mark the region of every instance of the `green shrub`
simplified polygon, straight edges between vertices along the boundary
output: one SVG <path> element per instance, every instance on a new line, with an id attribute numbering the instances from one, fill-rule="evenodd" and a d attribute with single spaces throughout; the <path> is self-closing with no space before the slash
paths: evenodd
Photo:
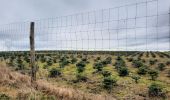
<path id="1" fill-rule="evenodd" d="M 67 57 L 62 57 L 59 62 L 60 68 L 63 68 L 70 63 L 67 59 Z"/>
<path id="2" fill-rule="evenodd" d="M 159 63 L 158 65 L 158 69 L 161 71 L 163 71 L 165 67 L 165 66 L 163 63 Z"/>
<path id="3" fill-rule="evenodd" d="M 53 64 L 53 60 L 51 59 L 50 58 L 47 62 L 47 65 L 50 66 Z"/>
<path id="4" fill-rule="evenodd" d="M 87 62 L 87 58 L 83 58 L 81 59 L 83 62 Z"/>
<path id="5" fill-rule="evenodd" d="M 146 66 L 141 66 L 143 67 L 139 67 L 137 73 L 140 75 L 145 75 L 147 73 L 148 69 Z"/>
<path id="6" fill-rule="evenodd" d="M 152 52 L 151 51 L 151 56 L 154 58 L 157 56 Z"/>
<path id="7" fill-rule="evenodd" d="M 125 62 L 122 58 L 118 56 L 117 60 L 114 65 L 115 65 L 115 67 L 118 71 L 122 66 L 126 66 L 125 63 Z"/>
<path id="8" fill-rule="evenodd" d="M 103 61 L 102 62 L 103 65 L 111 64 L 112 62 L 112 58 L 111 57 L 108 57 Z"/>
<path id="9" fill-rule="evenodd" d="M 112 62 L 112 58 L 111 57 L 107 57 L 106 60 L 107 64 L 111 64 Z"/>
<path id="10" fill-rule="evenodd" d="M 103 69 L 103 64 L 100 62 L 96 63 L 95 63 L 93 67 L 95 68 L 93 69 L 97 69 L 97 72 L 101 72 Z"/>
<path id="11" fill-rule="evenodd" d="M 59 64 L 60 68 L 64 68 L 65 66 L 69 64 L 69 63 L 70 62 L 65 59 L 64 59 L 60 61 Z"/>
<path id="12" fill-rule="evenodd" d="M 74 64 L 78 61 L 77 60 L 76 58 L 72 58 L 71 61 L 72 64 Z"/>
<path id="13" fill-rule="evenodd" d="M 159 73 L 157 72 L 159 71 L 154 70 L 150 70 L 148 73 L 150 76 L 152 80 L 156 80 L 156 78 L 157 78 Z"/>
<path id="14" fill-rule="evenodd" d="M 148 89 L 149 96 L 156 96 L 165 97 L 165 92 L 164 94 L 163 89 L 159 84 L 153 83 L 148 87 L 149 91 Z"/>
<path id="15" fill-rule="evenodd" d="M 85 65 L 86 67 L 85 62 L 82 61 L 76 64 L 76 65 L 78 73 L 80 73 L 84 71 L 85 69 Z"/>
<path id="16" fill-rule="evenodd" d="M 127 58 L 128 62 L 132 62 L 133 60 L 133 58 Z"/>
<path id="17" fill-rule="evenodd" d="M 77 65 L 77 69 L 78 73 L 80 73 L 84 71 L 86 69 L 84 67 L 78 66 Z"/>
<path id="18" fill-rule="evenodd" d="M 117 84 L 117 80 L 114 78 L 110 76 L 106 77 L 104 77 L 103 82 L 102 81 L 104 89 L 108 90 L 109 92 L 113 89 L 111 88 Z"/>
<path id="19" fill-rule="evenodd" d="M 52 68 L 49 72 L 49 76 L 52 77 L 56 77 L 61 75 L 61 74 L 60 70 L 56 68 Z"/>
<path id="20" fill-rule="evenodd" d="M 154 65 L 156 61 L 155 60 L 151 60 L 149 61 L 150 65 Z"/>
<path id="21" fill-rule="evenodd" d="M 28 55 L 26 55 L 25 57 L 24 55 L 24 59 L 28 64 L 30 61 L 30 59 Z"/>
<path id="22" fill-rule="evenodd" d="M 133 66 L 138 68 L 143 66 L 143 63 L 137 60 L 133 60 L 132 64 Z"/>
<path id="23" fill-rule="evenodd" d="M 140 76 L 135 75 L 131 77 L 134 81 L 135 79 L 135 83 L 138 83 L 138 81 L 140 78 Z"/>
<path id="24" fill-rule="evenodd" d="M 119 56 L 117 56 L 116 60 L 121 60 L 123 59 Z"/>
<path id="25" fill-rule="evenodd" d="M 53 59 L 53 63 L 57 63 L 57 57 L 54 57 Z"/>
<path id="26" fill-rule="evenodd" d="M 102 57 L 97 57 L 96 60 L 100 60 L 101 58 Z"/>
<path id="27" fill-rule="evenodd" d="M 125 67 L 120 67 L 119 71 L 118 69 L 119 76 L 125 76 L 129 75 L 129 72 L 127 68 Z"/>
<path id="28" fill-rule="evenodd" d="M 88 63 L 89 63 L 88 59 L 89 58 L 85 57 L 81 59 L 81 61 L 87 64 Z"/>

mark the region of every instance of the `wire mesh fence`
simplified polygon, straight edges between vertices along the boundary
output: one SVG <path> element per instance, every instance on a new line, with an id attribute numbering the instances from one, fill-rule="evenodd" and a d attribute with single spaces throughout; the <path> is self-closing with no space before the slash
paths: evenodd
<path id="1" fill-rule="evenodd" d="M 66 16 L 62 16 L 54 18 L 50 18 L 37 20 L 32 20 L 35 24 L 34 31 L 35 38 L 35 54 L 32 52 L 29 53 L 30 49 L 30 33 L 31 33 L 29 21 L 2 25 L 0 27 L 0 61 L 4 61 L 10 66 L 14 66 L 13 68 L 20 71 L 22 73 L 32 75 L 33 80 L 36 80 L 36 71 L 39 79 L 53 77 L 53 74 L 50 74 L 53 67 L 57 68 L 54 76 L 58 76 L 62 73 L 61 69 L 72 64 L 70 67 L 77 66 L 72 69 L 66 69 L 67 72 L 71 71 L 72 73 L 65 72 L 63 76 L 62 80 L 70 80 L 74 83 L 80 80 L 86 81 L 87 77 L 86 78 L 87 74 L 94 76 L 95 72 L 96 73 L 104 74 L 103 73 L 111 75 L 112 74 L 108 72 L 113 69 L 103 70 L 103 67 L 109 65 L 109 66 L 114 66 L 115 70 L 119 76 L 125 76 L 127 75 L 132 76 L 133 72 L 128 72 L 128 66 L 140 67 L 147 68 L 144 65 L 152 66 L 153 64 L 162 62 L 167 64 L 168 67 L 169 65 L 170 52 L 158 52 L 161 51 L 170 51 L 170 6 L 163 6 L 162 0 L 146 0 L 146 1 L 105 9 L 97 10 L 86 12 L 78 13 Z M 87 69 L 92 71 L 87 73 L 83 73 L 85 69 L 86 64 L 90 64 Z M 113 88 L 115 84 L 111 84 L 109 88 L 111 90 L 108 92 L 112 92 L 111 88 Z M 69 76 L 75 76 L 75 79 Z M 102 81 L 101 85 L 103 86 L 104 82 Z M 127 62 L 132 62 L 128 65 Z M 150 51 L 156 51 L 154 52 L 148 52 Z M 30 70 L 32 67 L 32 73 Z M 103 74 L 103 78 L 106 78 Z M 32 51 L 34 50 L 32 47 Z M 45 73 L 41 72 L 45 71 Z M 92 76 L 88 76 L 89 78 Z"/>
<path id="2" fill-rule="evenodd" d="M 73 14 L 72 15 L 56 17 L 57 18 L 50 18 L 38 20 L 35 20 L 35 48 L 38 52 L 38 50 L 58 50 L 62 51 L 66 50 L 75 51 L 170 51 L 170 18 L 169 7 L 163 7 L 160 0 L 147 0 L 143 2 L 138 2 L 134 4 L 125 5 L 117 7 L 105 9 L 86 12 Z M 16 23 L 4 25 L 0 26 L 1 39 L 0 44 L 1 44 L 0 49 L 2 51 L 22 51 L 29 50 L 29 32 L 30 22 L 24 22 L 22 23 Z"/>

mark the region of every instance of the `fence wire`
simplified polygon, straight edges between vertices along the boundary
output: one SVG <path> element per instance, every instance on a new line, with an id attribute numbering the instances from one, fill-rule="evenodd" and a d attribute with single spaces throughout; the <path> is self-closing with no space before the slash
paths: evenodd
<path id="1" fill-rule="evenodd" d="M 146 0 L 146 1 L 112 8 L 105 9 L 86 12 L 73 14 L 66 16 L 62 16 L 54 18 L 43 19 L 39 20 L 35 20 L 35 47 L 37 51 L 42 50 L 51 50 L 68 51 L 66 50 L 75 51 L 170 51 L 170 12 L 169 7 L 164 7 L 161 0 L 152 0 L 150 1 Z M 0 44 L 1 44 L 0 49 L 2 51 L 24 51 L 29 50 L 29 32 L 30 22 L 25 22 L 23 23 L 16 23 L 4 25 L 0 26 L 0 33 L 1 37 Z"/>

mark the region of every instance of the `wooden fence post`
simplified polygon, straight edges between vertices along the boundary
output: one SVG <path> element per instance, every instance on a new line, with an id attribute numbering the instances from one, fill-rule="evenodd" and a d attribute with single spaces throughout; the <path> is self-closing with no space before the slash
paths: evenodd
<path id="1" fill-rule="evenodd" d="M 34 37 L 34 22 L 31 22 L 30 27 L 30 60 L 31 74 L 31 82 L 37 81 L 36 80 L 36 72 L 35 59 L 35 46 L 34 42 L 35 44 Z"/>

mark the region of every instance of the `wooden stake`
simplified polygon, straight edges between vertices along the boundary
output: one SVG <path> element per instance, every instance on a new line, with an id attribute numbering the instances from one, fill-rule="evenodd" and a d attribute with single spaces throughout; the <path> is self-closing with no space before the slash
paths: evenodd
<path id="1" fill-rule="evenodd" d="M 35 44 L 34 39 L 34 22 L 31 22 L 30 27 L 30 60 L 31 74 L 31 82 L 34 83 L 32 82 L 36 81 L 36 72 L 35 59 L 35 46 L 34 42 Z"/>

